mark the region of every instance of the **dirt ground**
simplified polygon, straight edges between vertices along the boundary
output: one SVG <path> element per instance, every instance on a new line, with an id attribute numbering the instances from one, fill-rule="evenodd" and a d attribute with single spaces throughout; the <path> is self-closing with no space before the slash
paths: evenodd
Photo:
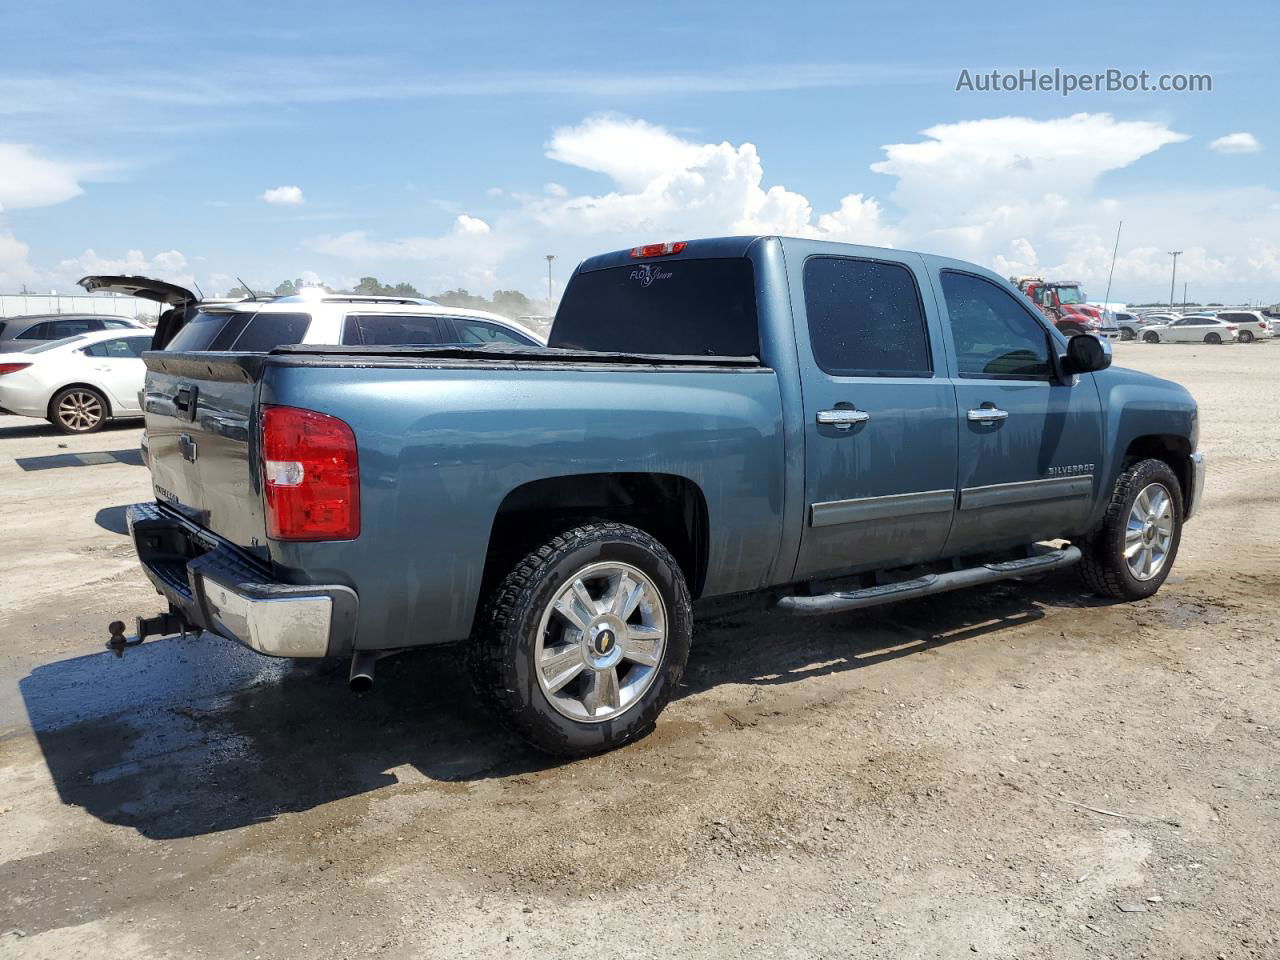
<path id="1" fill-rule="evenodd" d="M 813 621 L 750 609 L 699 621 L 684 691 L 646 740 L 587 762 L 551 763 L 506 736 L 473 702 L 454 650 L 384 660 L 373 695 L 348 694 L 344 668 L 272 662 L 215 639 L 158 640 L 116 659 L 103 650 L 108 620 L 161 609 L 135 564 L 123 528 L 123 505 L 150 497 L 132 425 L 68 441 L 35 421 L 0 419 L 0 958 L 609 957 L 1280 957 L 1280 626 L 1280 508 L 1280 342 L 1247 346 L 1118 345 L 1117 362 L 1185 382 L 1198 398 L 1210 479 L 1201 513 L 1188 525 L 1173 577 L 1153 600 L 1124 606 L 1085 595 L 1070 572 L 1034 584 L 1011 584 Z M 118 450 L 120 459 L 83 466 L 67 454 Z"/>

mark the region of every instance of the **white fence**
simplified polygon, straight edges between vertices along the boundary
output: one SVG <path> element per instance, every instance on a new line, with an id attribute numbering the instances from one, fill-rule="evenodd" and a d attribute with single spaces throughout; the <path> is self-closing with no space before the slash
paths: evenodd
<path id="1" fill-rule="evenodd" d="M 62 314 L 83 313 L 108 316 L 118 316 L 153 322 L 158 318 L 158 303 L 133 297 L 114 295 L 46 295 L 17 293 L 13 294 L 0 294 L 0 318 L 42 314 Z"/>

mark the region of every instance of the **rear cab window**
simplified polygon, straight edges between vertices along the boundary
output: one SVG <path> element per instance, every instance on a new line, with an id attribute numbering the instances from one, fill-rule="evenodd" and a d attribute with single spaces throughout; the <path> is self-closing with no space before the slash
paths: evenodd
<path id="1" fill-rule="evenodd" d="M 547 346 L 554 348 L 618 353 L 684 356 L 758 357 L 760 351 L 753 266 L 749 258 L 659 259 L 577 273 L 570 280 L 556 314 Z"/>
<path id="2" fill-rule="evenodd" d="M 275 347 L 300 343 L 306 334 L 311 318 L 309 314 L 266 311 L 252 313 L 245 311 L 220 311 L 199 309 L 186 323 L 164 349 L 170 352 L 204 351 L 268 352 Z"/>

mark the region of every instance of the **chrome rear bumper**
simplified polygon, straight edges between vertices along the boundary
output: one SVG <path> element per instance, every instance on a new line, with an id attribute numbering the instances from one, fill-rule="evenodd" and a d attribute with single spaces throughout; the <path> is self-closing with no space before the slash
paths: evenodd
<path id="1" fill-rule="evenodd" d="M 348 655 L 353 651 L 358 598 L 351 588 L 340 585 L 294 585 L 275 581 L 259 564 L 204 530 L 151 502 L 128 507 L 127 524 L 145 573 L 168 603 L 192 626 L 234 640 L 262 654 L 279 657 L 316 657 Z"/>

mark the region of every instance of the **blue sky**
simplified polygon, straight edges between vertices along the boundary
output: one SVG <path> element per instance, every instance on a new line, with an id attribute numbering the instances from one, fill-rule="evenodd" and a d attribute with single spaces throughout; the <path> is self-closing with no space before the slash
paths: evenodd
<path id="1" fill-rule="evenodd" d="M 545 290 L 545 253 L 557 253 L 559 274 L 590 252 L 684 235 L 738 232 L 802 233 L 949 253 L 1004 270 L 1071 273 L 1101 297 L 1118 220 L 1125 220 L 1112 300 L 1167 297 L 1168 249 L 1188 250 L 1178 267 L 1196 297 L 1280 301 L 1280 183 L 1276 183 L 1278 10 L 1275 4 L 1167 4 L 1154 11 L 1082 2 L 1035 15 L 1030 4 L 679 3 L 630 6 L 568 3 L 379 4 L 225 3 L 41 3 L 7 9 L 0 52 L 0 287 L 63 288 L 83 272 L 114 269 L 192 280 L 219 294 L 239 275 L 259 285 L 304 275 L 339 284 L 367 274 L 435 290 L 459 284 L 488 294 L 495 286 Z M 1211 73 L 1212 93 L 957 93 L 958 73 L 1022 68 Z"/>

